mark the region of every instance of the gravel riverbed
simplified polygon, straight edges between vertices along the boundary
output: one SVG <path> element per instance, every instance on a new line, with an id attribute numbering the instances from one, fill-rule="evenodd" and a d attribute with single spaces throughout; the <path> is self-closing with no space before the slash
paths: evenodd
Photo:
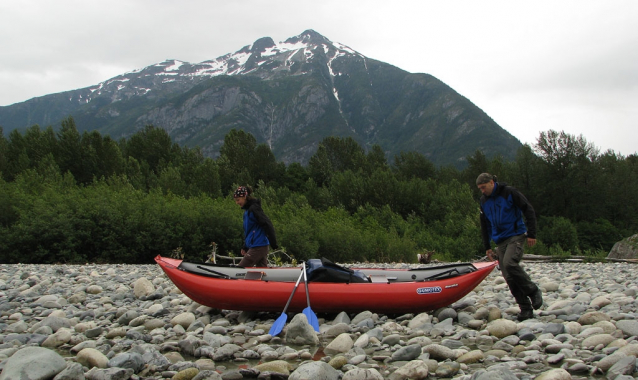
<path id="1" fill-rule="evenodd" d="M 279 314 L 219 310 L 197 304 L 182 294 L 156 265 L 0 265 L 0 380 L 75 379 L 116 380 L 135 379 L 301 379 L 350 380 L 447 378 L 480 380 L 495 379 L 610 379 L 621 380 L 638 378 L 635 359 L 638 355 L 637 265 L 624 263 L 551 263 L 525 262 L 524 267 L 543 291 L 544 304 L 531 320 L 516 322 L 518 309 L 498 269 L 464 298 L 446 308 L 420 314 L 386 315 L 363 311 L 357 314 L 318 314 L 321 333 L 314 333 L 302 314 L 290 315 L 284 331 L 274 338 L 267 333 Z M 423 267 L 404 264 L 376 264 L 377 267 Z"/>

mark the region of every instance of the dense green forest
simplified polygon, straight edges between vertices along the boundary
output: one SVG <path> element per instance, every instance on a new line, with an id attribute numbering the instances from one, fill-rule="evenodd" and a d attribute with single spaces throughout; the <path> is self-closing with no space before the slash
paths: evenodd
<path id="1" fill-rule="evenodd" d="M 242 213 L 230 196 L 237 185 L 252 185 L 275 226 L 280 244 L 296 260 L 322 256 L 340 262 L 416 262 L 417 254 L 432 251 L 440 261 L 470 260 L 483 256 L 478 215 L 478 193 L 474 181 L 479 172 L 489 172 L 523 192 L 538 211 L 538 243 L 528 254 L 605 256 L 615 242 L 638 232 L 638 155 L 622 156 L 610 151 L 602 153 L 584 138 L 554 131 L 542 132 L 533 146 L 523 145 L 513 162 L 478 151 L 467 158 L 468 164 L 464 171 L 451 167 L 436 167 L 421 154 L 405 151 L 389 160 L 379 145 L 366 150 L 350 138 L 329 137 L 322 140 L 307 166 L 277 162 L 270 148 L 242 130 L 232 130 L 226 135 L 218 159 L 206 158 L 201 150 L 181 147 L 162 129 L 149 126 L 126 139 L 116 141 L 95 131 L 80 134 L 72 118 L 66 119 L 57 130 L 33 126 L 23 133 L 13 130 L 7 138 L 0 132 L 0 263 L 151 263 L 155 255 L 167 255 L 179 248 L 191 262 L 206 259 L 214 241 L 219 253 L 237 255 L 242 245 Z"/>

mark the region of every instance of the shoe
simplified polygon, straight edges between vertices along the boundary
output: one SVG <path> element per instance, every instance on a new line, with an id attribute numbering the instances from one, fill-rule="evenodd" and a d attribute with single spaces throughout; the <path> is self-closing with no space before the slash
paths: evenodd
<path id="1" fill-rule="evenodd" d="M 540 308 L 543 304 L 542 291 L 537 287 L 536 291 L 529 296 L 530 299 L 532 303 L 532 307 L 536 310 Z"/>
<path id="2" fill-rule="evenodd" d="M 532 310 L 531 309 L 528 309 L 524 310 L 520 310 L 522 311 L 518 314 L 517 319 L 519 321 L 525 321 L 525 320 L 534 318 L 534 315 Z"/>

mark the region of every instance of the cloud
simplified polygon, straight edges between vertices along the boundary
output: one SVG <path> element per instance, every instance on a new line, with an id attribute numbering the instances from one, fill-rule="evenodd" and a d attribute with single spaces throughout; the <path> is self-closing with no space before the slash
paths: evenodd
<path id="1" fill-rule="evenodd" d="M 432 74 L 475 103 L 507 130 L 524 142 L 533 141 L 540 131 L 550 129 L 579 130 L 596 144 L 630 153 L 636 150 L 638 137 L 628 136 L 638 120 L 632 100 L 637 99 L 638 41 L 638 2 L 631 0 L 592 1 L 577 0 L 521 2 L 507 0 L 442 0 L 389 2 L 385 1 L 348 2 L 329 0 L 319 2 L 307 0 L 265 2 L 257 0 L 230 1 L 188 0 L 177 2 L 166 0 L 114 0 L 107 2 L 25 0 L 0 3 L 0 51 L 4 52 L 0 66 L 0 106 L 24 101 L 32 97 L 90 86 L 120 74 L 170 59 L 199 62 L 233 52 L 265 35 L 280 41 L 312 28 L 333 41 L 343 43 L 369 57 L 383 61 L 408 71 Z"/>

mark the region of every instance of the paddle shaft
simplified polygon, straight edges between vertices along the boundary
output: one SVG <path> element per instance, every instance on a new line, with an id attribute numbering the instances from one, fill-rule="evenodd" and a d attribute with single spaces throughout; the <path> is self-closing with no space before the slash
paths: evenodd
<path id="1" fill-rule="evenodd" d="M 301 279 L 305 271 L 302 270 L 302 273 L 300 273 L 292 292 L 288 300 L 282 313 L 283 314 L 285 314 L 294 295 Z"/>
<path id="2" fill-rule="evenodd" d="M 302 268 L 304 280 L 305 288 L 306 292 L 307 304 L 310 309 L 310 301 L 309 297 L 308 284 L 306 271 L 305 262 L 302 263 Z"/>
<path id="3" fill-rule="evenodd" d="M 318 319 L 316 315 L 312 310 L 310 305 L 309 292 L 305 262 L 303 262 L 302 269 L 304 277 L 304 281 L 306 293 L 307 303 L 308 306 L 303 310 L 303 314 L 307 317 L 308 322 L 313 328 L 317 332 L 321 331 L 320 330 L 318 322 Z"/>

